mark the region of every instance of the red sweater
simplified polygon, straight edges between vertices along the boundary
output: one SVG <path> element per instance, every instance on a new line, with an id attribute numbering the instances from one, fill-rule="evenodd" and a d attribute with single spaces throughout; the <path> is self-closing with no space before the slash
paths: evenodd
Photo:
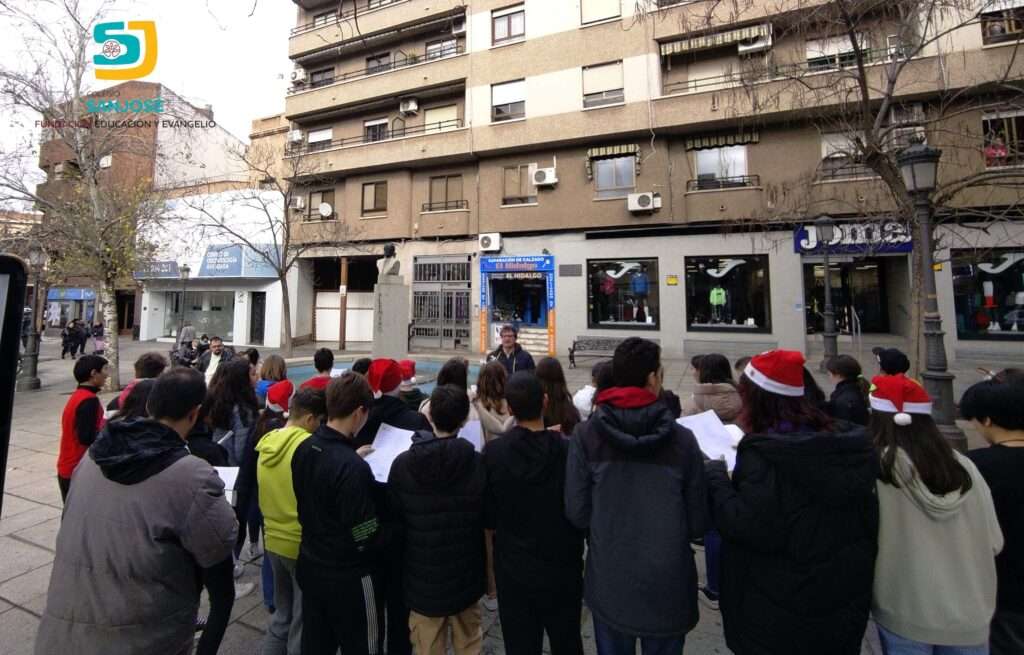
<path id="1" fill-rule="evenodd" d="M 70 479 L 75 468 L 97 436 L 103 424 L 103 408 L 97 396 L 98 388 L 86 385 L 80 385 L 71 396 L 63 411 L 61 424 L 62 426 L 59 453 L 57 463 L 57 472 L 59 477 Z"/>
<path id="2" fill-rule="evenodd" d="M 332 379 L 329 377 L 323 377 L 319 375 L 310 379 L 300 385 L 300 389 L 316 389 L 325 390 Z"/>

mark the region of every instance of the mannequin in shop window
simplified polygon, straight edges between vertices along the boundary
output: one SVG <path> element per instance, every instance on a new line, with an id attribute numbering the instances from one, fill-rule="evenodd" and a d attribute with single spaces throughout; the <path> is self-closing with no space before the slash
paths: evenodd
<path id="1" fill-rule="evenodd" d="M 641 265 L 640 270 L 632 272 L 630 283 L 636 306 L 634 316 L 636 322 L 646 323 L 647 319 L 646 315 L 649 308 L 647 301 L 650 285 L 646 267 Z"/>
<path id="2" fill-rule="evenodd" d="M 718 323 L 723 322 L 726 303 L 728 298 L 728 294 L 724 288 L 719 285 L 712 288 L 709 295 L 709 301 L 711 308 L 713 322 Z"/>

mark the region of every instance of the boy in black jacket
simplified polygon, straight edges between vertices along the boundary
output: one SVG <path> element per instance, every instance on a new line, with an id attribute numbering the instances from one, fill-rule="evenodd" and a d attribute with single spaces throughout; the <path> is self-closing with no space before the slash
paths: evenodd
<path id="1" fill-rule="evenodd" d="M 416 432 L 410 449 L 396 458 L 389 475 L 388 486 L 392 512 L 404 533 L 404 586 L 406 603 L 411 610 L 409 624 L 414 652 L 418 655 L 444 655 L 447 649 L 449 624 L 453 633 L 452 645 L 455 655 L 479 655 L 482 643 L 480 600 L 485 590 L 485 548 L 483 524 L 483 501 L 486 479 L 481 458 L 469 441 L 456 437 L 469 414 L 469 401 L 465 390 L 453 385 L 436 387 L 430 398 L 431 416 L 436 435 L 426 431 Z"/>
<path id="2" fill-rule="evenodd" d="M 563 503 L 568 443 L 560 434 L 544 428 L 543 414 L 547 401 L 541 382 L 531 372 L 518 372 L 510 378 L 505 389 L 506 399 L 517 424 L 507 433 L 488 444 L 484 457 L 487 474 L 487 492 L 485 498 L 485 526 L 495 531 L 495 572 L 503 637 L 508 655 L 541 655 L 545 630 L 548 635 L 552 655 L 581 655 L 583 651 L 581 636 L 582 570 L 583 536 L 564 516 Z"/>
<path id="3" fill-rule="evenodd" d="M 377 592 L 371 574 L 373 561 L 380 539 L 377 512 L 372 496 L 373 476 L 369 466 L 356 451 L 353 438 L 365 422 L 373 399 L 369 385 L 363 375 L 348 373 L 328 384 L 326 392 L 327 421 L 295 450 L 291 466 L 302 537 L 296 575 L 302 594 L 303 625 L 301 651 L 305 655 L 334 655 L 339 648 L 347 655 L 376 655 L 383 652 L 383 596 Z"/>

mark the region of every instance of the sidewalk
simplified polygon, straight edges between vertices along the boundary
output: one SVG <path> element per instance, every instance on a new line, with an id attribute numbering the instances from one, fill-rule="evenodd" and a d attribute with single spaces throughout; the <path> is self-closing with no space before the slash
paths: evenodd
<path id="1" fill-rule="evenodd" d="M 41 391 L 17 393 L 0 528 L 0 627 L 4 655 L 26 655 L 32 653 L 39 617 L 43 610 L 62 506 L 55 476 L 61 410 L 74 386 L 71 360 L 59 360 L 59 342 L 45 341 L 40 364 Z M 269 617 L 261 602 L 259 559 L 247 564 L 243 582 L 254 582 L 257 590 L 236 601 L 230 625 L 220 652 L 225 655 L 256 653 Z M 701 607 L 701 624 L 688 636 L 686 652 L 702 654 L 728 653 L 723 640 L 720 614 Z M 693 384 L 689 363 L 679 360 L 665 361 L 666 385 L 684 398 L 692 392 Z M 132 363 L 137 356 L 152 349 L 166 354 L 168 344 L 124 342 L 121 355 L 122 383 L 132 379 Z M 485 615 L 485 655 L 504 655 L 500 624 L 494 614 Z M 574 391 L 589 381 L 589 360 L 578 369 L 566 369 L 569 386 Z M 589 613 L 585 613 L 583 632 L 586 655 L 596 653 Z M 958 371 L 957 393 L 979 378 L 972 368 Z M 317 345 L 296 348 L 296 357 L 311 358 Z M 698 569 L 703 577 L 703 556 L 697 552 Z M 874 655 L 879 649 L 865 645 L 864 653 Z M 825 379 L 819 379 L 825 389 L 832 388 Z M 112 394 L 100 394 L 105 404 Z M 426 357 L 445 359 L 445 353 Z M 972 436 L 972 445 L 978 444 L 976 435 Z M 260 349 L 264 356 L 274 351 Z M 337 355 L 341 362 L 348 357 Z M 353 353 L 356 358 L 366 353 Z"/>

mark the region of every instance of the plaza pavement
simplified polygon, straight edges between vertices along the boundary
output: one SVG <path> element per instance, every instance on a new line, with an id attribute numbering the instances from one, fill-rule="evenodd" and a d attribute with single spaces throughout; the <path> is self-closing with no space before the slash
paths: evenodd
<path id="1" fill-rule="evenodd" d="M 47 340 L 43 346 L 39 372 L 44 385 L 40 391 L 16 394 L 0 529 L 0 654 L 23 655 L 32 653 L 35 635 L 44 606 L 62 508 L 55 472 L 62 408 L 74 387 L 71 361 L 59 359 L 59 340 Z M 259 653 L 259 645 L 270 616 L 261 604 L 259 559 L 247 563 L 242 581 L 256 583 L 256 590 L 235 602 L 230 625 L 219 653 L 226 655 Z M 724 644 L 720 613 L 701 607 L 701 623 L 688 635 L 685 653 L 704 654 L 730 653 Z M 688 362 L 681 360 L 665 361 L 666 385 L 685 399 L 694 387 Z M 132 363 L 139 354 L 152 350 L 167 351 L 167 344 L 123 342 L 120 370 L 123 384 L 132 379 Z M 500 624 L 496 615 L 485 612 L 485 655 L 504 655 Z M 588 382 L 590 361 L 585 361 L 578 370 L 566 369 L 570 389 L 574 391 Z M 978 378 L 974 363 L 963 363 L 958 371 L 957 394 Z M 589 613 L 585 611 L 583 632 L 586 655 L 596 653 Z M 310 345 L 296 349 L 295 357 L 310 359 L 316 346 Z M 866 642 L 862 653 L 873 654 L 880 652 L 873 640 Z M 698 567 L 703 579 L 703 557 L 698 553 Z M 431 356 L 416 355 L 420 358 L 444 358 L 444 354 Z M 112 393 L 100 394 L 105 405 Z M 972 445 L 979 445 L 976 435 L 972 435 Z M 366 356 L 356 348 L 353 356 Z M 832 388 L 822 379 L 824 389 Z"/>

